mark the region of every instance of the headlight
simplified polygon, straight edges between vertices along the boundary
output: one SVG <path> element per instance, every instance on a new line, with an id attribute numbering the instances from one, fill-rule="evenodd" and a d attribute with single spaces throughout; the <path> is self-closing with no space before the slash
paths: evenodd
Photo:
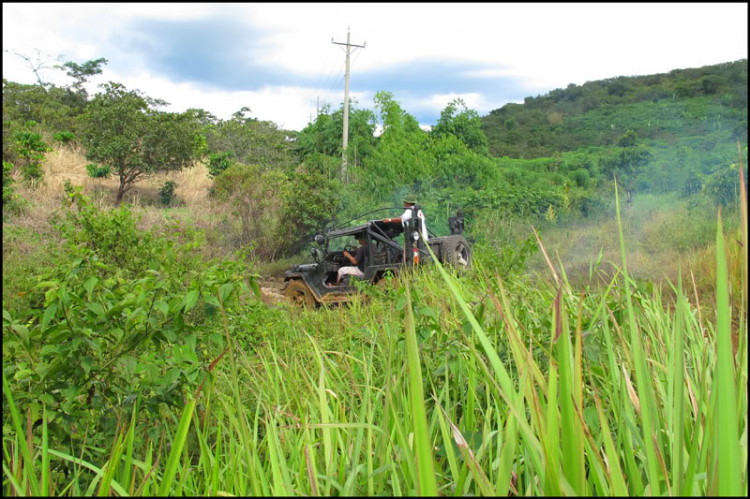
<path id="1" fill-rule="evenodd" d="M 412 237 L 416 242 L 419 238 L 419 233 L 416 231 L 415 230 L 412 234 Z"/>

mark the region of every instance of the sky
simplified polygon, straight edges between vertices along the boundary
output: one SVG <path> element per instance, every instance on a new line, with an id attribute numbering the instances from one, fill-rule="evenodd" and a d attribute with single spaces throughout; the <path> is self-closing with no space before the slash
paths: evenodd
<path id="1" fill-rule="evenodd" d="M 171 103 L 164 110 L 177 112 L 200 107 L 225 120 L 242 107 L 249 107 L 251 117 L 272 121 L 285 130 L 302 130 L 326 104 L 337 110 L 344 100 L 345 52 L 344 46 L 349 29 L 353 49 L 350 58 L 350 97 L 357 107 L 374 109 L 374 94 L 382 89 L 392 93 L 396 101 L 424 127 L 433 126 L 448 103 L 459 97 L 482 117 L 510 102 L 522 103 L 524 97 L 542 95 L 554 89 L 611 77 L 645 75 L 746 59 L 748 51 L 748 3 L 553 3 L 459 3 L 313 3 L 229 4 L 175 3 L 77 4 L 3 3 L 3 78 L 22 83 L 37 82 L 28 64 L 16 52 L 48 67 L 68 61 L 79 63 L 103 57 L 109 60 L 102 74 L 94 77 L 87 88 L 93 93 L 105 81 L 115 81 Z M 41 69 L 41 78 L 60 86 L 72 81 L 57 69 Z"/>

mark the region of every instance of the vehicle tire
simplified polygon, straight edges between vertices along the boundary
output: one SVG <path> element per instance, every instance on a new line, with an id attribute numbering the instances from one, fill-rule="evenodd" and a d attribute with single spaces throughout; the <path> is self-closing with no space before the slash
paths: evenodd
<path id="1" fill-rule="evenodd" d="M 292 303 L 301 307 L 310 308 L 314 308 L 316 304 L 316 301 L 312 292 L 307 285 L 301 280 L 297 279 L 289 282 L 284 291 L 284 296 Z"/>
<path id="2" fill-rule="evenodd" d="M 386 271 L 379 277 L 375 285 L 381 289 L 388 289 L 389 285 L 392 287 L 397 287 L 395 282 L 396 276 L 390 271 Z M 390 282 L 385 276 L 390 275 L 391 277 Z"/>
<path id="3" fill-rule="evenodd" d="M 469 244 L 463 236 L 459 235 L 454 235 L 448 237 L 442 241 L 441 253 L 443 263 L 453 266 L 460 273 L 468 270 L 471 266 L 471 249 Z"/>

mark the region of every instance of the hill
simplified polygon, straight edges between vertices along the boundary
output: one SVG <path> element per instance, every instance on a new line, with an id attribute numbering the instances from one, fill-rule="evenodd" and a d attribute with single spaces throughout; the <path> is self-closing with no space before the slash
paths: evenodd
<path id="1" fill-rule="evenodd" d="M 674 144 L 678 137 L 705 137 L 715 132 L 725 132 L 711 139 L 747 140 L 747 59 L 691 69 L 676 69 L 671 72 L 644 76 L 619 77 L 589 82 L 582 85 L 570 84 L 565 89 L 559 88 L 538 97 L 526 97 L 523 104 L 510 103 L 481 118 L 483 130 L 487 138 L 489 151 L 493 156 L 526 159 L 544 157 L 581 148 L 612 145 L 627 129 L 632 129 L 643 139 Z"/>

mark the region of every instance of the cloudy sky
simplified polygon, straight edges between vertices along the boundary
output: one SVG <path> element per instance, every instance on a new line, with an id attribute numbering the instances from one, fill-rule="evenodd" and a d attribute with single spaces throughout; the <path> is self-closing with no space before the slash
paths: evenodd
<path id="1" fill-rule="evenodd" d="M 37 49 L 51 66 L 56 56 L 79 63 L 104 56 L 109 62 L 103 73 L 92 81 L 91 90 L 104 81 L 117 81 L 169 102 L 171 112 L 199 106 L 224 119 L 246 105 L 254 118 L 273 121 L 285 129 L 301 130 L 326 102 L 336 109 L 343 103 L 345 56 L 344 48 L 330 41 L 345 42 L 349 27 L 352 44 L 367 45 L 351 54 L 350 96 L 362 107 L 373 108 L 373 97 L 378 90 L 390 90 L 402 107 L 425 126 L 434 124 L 445 105 L 458 96 L 483 116 L 509 102 L 522 102 L 525 96 L 543 94 L 555 88 L 611 77 L 652 74 L 748 58 L 748 7 L 747 3 L 621 4 L 422 4 L 150 4 L 23 4 L 3 3 L 3 78 L 28 84 L 37 81 L 26 62 L 12 53 L 17 51 L 37 62 Z M 61 71 L 42 70 L 43 79 L 60 84 L 70 83 Z"/>

